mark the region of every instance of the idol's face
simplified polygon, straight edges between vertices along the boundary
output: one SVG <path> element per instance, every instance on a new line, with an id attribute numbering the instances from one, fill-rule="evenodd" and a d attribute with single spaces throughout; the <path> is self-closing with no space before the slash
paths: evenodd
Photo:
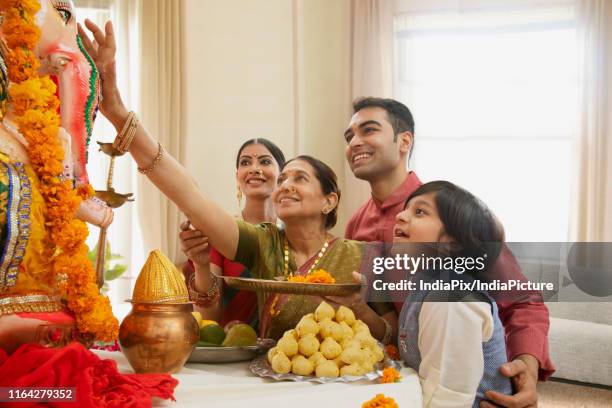
<path id="1" fill-rule="evenodd" d="M 99 78 L 97 71 L 90 58 L 79 44 L 77 38 L 77 25 L 74 6 L 72 1 L 59 0 L 40 0 L 41 7 L 36 16 L 36 21 L 40 29 L 40 37 L 36 47 L 36 53 L 41 63 L 40 70 L 41 75 L 50 75 L 58 85 L 60 104 L 61 127 L 71 135 L 71 150 L 74 173 L 78 184 L 87 183 L 88 179 L 86 170 L 87 142 L 90 138 L 99 97 Z"/>

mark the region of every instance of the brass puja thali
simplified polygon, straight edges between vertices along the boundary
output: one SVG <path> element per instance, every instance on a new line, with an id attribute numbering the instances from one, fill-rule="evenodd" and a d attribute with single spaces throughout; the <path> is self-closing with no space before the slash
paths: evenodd
<path id="1" fill-rule="evenodd" d="M 288 282 L 281 277 L 277 280 L 232 277 L 228 276 L 220 276 L 228 286 L 236 289 L 259 292 L 267 292 L 291 294 L 302 295 L 327 296 L 347 296 L 360 291 L 362 285 L 355 283 L 331 284 L 296 282 Z"/>

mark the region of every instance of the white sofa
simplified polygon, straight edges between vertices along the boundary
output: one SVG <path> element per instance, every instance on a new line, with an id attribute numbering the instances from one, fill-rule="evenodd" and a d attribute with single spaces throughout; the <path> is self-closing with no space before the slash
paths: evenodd
<path id="1" fill-rule="evenodd" d="M 556 367 L 553 377 L 557 378 L 601 385 L 612 386 L 612 302 L 604 302 L 593 301 L 589 302 L 547 302 L 550 313 L 549 348 L 550 355 Z"/>

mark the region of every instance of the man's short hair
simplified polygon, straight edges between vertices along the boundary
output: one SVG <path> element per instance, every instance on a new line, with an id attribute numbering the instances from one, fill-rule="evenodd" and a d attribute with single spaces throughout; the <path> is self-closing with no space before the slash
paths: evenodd
<path id="1" fill-rule="evenodd" d="M 413 117 L 409 109 L 402 103 L 392 99 L 379 98 L 373 97 L 366 97 L 357 99 L 353 103 L 353 113 L 356 113 L 361 110 L 367 108 L 376 107 L 384 109 L 387 113 L 390 122 L 396 136 L 400 133 L 408 131 L 414 135 L 414 128 L 415 126 Z"/>

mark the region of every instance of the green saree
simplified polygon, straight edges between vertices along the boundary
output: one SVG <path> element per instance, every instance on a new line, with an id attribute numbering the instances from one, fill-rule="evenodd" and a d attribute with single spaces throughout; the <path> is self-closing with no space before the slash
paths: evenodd
<path id="1" fill-rule="evenodd" d="M 266 223 L 255 225 L 241 221 L 237 221 L 239 229 L 239 241 L 236 255 L 234 260 L 243 264 L 249 269 L 253 278 L 268 279 L 283 275 L 285 232 L 274 224 Z M 321 297 L 297 295 L 258 293 L 258 306 L 260 317 L 260 336 L 268 338 L 279 339 L 285 331 L 295 327 L 303 315 L 313 312 L 322 300 Z M 353 283 L 352 271 L 359 271 L 362 261 L 363 243 L 336 237 L 330 244 L 327 250 L 314 269 L 323 269 L 330 273 L 335 278 L 337 283 Z M 317 257 L 317 254 L 307 261 L 298 269 L 293 258 L 290 253 L 289 260 L 289 273 L 296 275 L 305 275 Z M 377 313 L 383 313 L 387 311 L 377 307 Z"/>

